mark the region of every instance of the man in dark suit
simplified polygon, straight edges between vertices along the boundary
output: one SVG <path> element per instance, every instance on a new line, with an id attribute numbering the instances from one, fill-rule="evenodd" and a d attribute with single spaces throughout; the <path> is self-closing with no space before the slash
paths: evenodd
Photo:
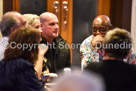
<path id="1" fill-rule="evenodd" d="M 107 33 L 103 41 L 103 44 L 100 46 L 103 47 L 104 53 L 103 52 L 104 58 L 104 60 L 99 62 L 100 63 L 90 63 L 86 68 L 86 70 L 92 71 L 101 75 L 104 79 L 106 86 L 106 91 L 136 91 L 136 69 L 135 65 L 125 63 L 123 60 L 124 59 L 128 56 L 131 50 L 132 44 L 130 33 L 123 29 L 116 28 L 108 32 Z"/>

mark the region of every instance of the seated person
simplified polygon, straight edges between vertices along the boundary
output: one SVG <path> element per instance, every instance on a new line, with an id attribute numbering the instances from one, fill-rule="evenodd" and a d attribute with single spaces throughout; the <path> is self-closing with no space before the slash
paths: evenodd
<path id="1" fill-rule="evenodd" d="M 40 20 L 39 16 L 38 16 L 34 14 L 24 14 L 23 16 L 26 20 L 26 25 L 27 27 L 31 27 L 37 29 L 38 31 L 39 33 L 40 31 L 40 36 L 42 32 L 41 27 L 42 29 L 42 23 L 41 25 Z M 39 55 L 38 60 L 35 65 L 35 69 L 37 73 L 38 79 L 41 80 L 42 68 L 44 57 L 43 55 Z M 44 47 L 44 49 L 42 49 L 47 51 L 48 49 L 48 47 L 44 44 L 45 45 L 40 47 Z M 40 38 L 40 41 L 42 41 L 42 38 Z"/>
<path id="2" fill-rule="evenodd" d="M 4 57 L 4 54 L 8 41 L 10 34 L 16 29 L 22 26 L 25 26 L 26 21 L 23 16 L 19 13 L 14 11 L 9 11 L 11 12 L 6 12 L 3 16 L 0 22 L 0 28 L 2 36 L 2 38 L 0 38 L 0 59 L 1 61 Z"/>
<path id="3" fill-rule="evenodd" d="M 71 74 L 58 74 L 61 76 L 55 80 L 55 84 L 51 89 L 51 91 L 105 91 L 105 87 L 103 81 L 101 77 L 93 73 L 89 74 L 88 72 L 81 72 L 81 70 L 79 71 L 80 70 L 75 70 L 74 72 L 73 70 Z"/>
<path id="4" fill-rule="evenodd" d="M 4 58 L 0 63 L 0 91 L 42 91 L 44 90 L 42 86 L 40 85 L 36 76 L 35 73 L 36 72 L 34 68 L 35 65 L 37 60 L 38 60 L 38 55 L 43 55 L 44 57 L 44 50 L 41 50 L 38 46 L 40 42 L 40 33 L 36 30 L 32 28 L 29 28 L 23 27 L 16 30 L 10 35 L 7 47 L 4 54 Z"/>
<path id="5" fill-rule="evenodd" d="M 129 64 L 123 61 L 129 54 L 131 50 L 132 46 L 132 42 L 131 38 L 130 33 L 123 29 L 115 28 L 115 29 L 108 31 L 104 39 L 103 40 L 103 50 L 104 60 L 103 60 L 99 62 L 94 62 L 89 64 L 86 68 L 86 70 L 88 70 L 92 72 L 96 73 L 102 76 L 104 79 L 106 86 L 106 91 L 136 91 L 136 87 L 135 89 L 136 83 L 136 65 L 132 64 Z M 125 44 L 125 47 L 123 47 L 121 46 Z"/>
<path id="6" fill-rule="evenodd" d="M 42 29 L 42 24 L 40 22 L 40 17 L 38 15 L 34 14 L 23 14 L 23 16 L 26 20 L 26 26 L 32 27 L 37 29 L 41 34 L 42 32 L 41 27 Z"/>
<path id="7" fill-rule="evenodd" d="M 96 17 L 93 22 L 92 27 L 92 33 L 94 33 L 83 41 L 80 48 L 81 62 L 81 69 L 83 70 L 89 63 L 94 62 L 98 62 L 102 60 L 103 60 L 103 49 L 101 47 L 101 42 L 102 42 L 105 35 L 107 31 L 109 31 L 112 27 L 111 21 L 110 20 L 108 16 L 104 15 L 100 15 Z M 131 64 L 135 64 L 136 60 L 136 56 L 134 52 L 132 51 L 134 50 L 131 50 L 130 55 L 129 54 L 125 60 L 124 58 L 124 61 L 128 60 L 127 62 Z"/>
<path id="8" fill-rule="evenodd" d="M 43 26 L 42 27 L 42 41 L 41 43 L 47 44 L 48 48 L 49 48 L 47 52 L 44 56 L 45 57 L 43 65 L 43 71 L 44 71 L 48 68 L 50 73 L 58 73 L 61 69 L 62 71 L 65 67 L 69 67 L 71 66 L 70 59 L 70 50 L 67 45 L 66 41 L 58 34 L 59 30 L 59 26 L 58 24 L 59 22 L 57 16 L 54 14 L 49 12 L 45 12 L 40 15 L 40 22 L 41 22 Z"/>

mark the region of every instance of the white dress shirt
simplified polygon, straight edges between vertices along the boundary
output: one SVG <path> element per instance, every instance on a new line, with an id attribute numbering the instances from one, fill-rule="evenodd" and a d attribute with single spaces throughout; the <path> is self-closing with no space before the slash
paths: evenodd
<path id="1" fill-rule="evenodd" d="M 8 43 L 8 39 L 10 38 L 7 37 L 2 37 L 0 40 L 0 62 L 4 57 L 4 53 Z"/>

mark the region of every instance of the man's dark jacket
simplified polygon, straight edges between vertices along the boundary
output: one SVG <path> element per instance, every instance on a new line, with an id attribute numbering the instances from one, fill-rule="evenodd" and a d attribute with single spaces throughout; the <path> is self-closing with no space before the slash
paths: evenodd
<path id="1" fill-rule="evenodd" d="M 39 83 L 37 77 L 36 77 L 34 68 L 33 64 L 26 60 L 22 59 L 12 59 L 14 60 L 6 61 L 7 62 L 0 61 L 0 91 L 42 91 L 44 90 L 42 86 Z"/>
<path id="2" fill-rule="evenodd" d="M 108 89 L 105 91 L 136 91 L 136 67 L 135 65 L 131 65 L 126 63 L 122 61 L 114 60 L 104 60 L 102 61 L 98 62 L 100 63 L 91 63 L 87 66 L 86 70 L 88 70 L 92 72 L 92 71 L 101 75 L 104 79 L 106 85 L 106 89 Z"/>
<path id="3" fill-rule="evenodd" d="M 48 44 L 46 40 L 43 38 L 42 37 L 42 41 L 41 43 L 47 44 L 47 45 L 49 48 L 47 52 L 46 52 L 44 56 L 47 60 L 47 62 L 44 62 L 43 65 L 43 71 L 46 70 L 46 66 L 47 67 L 51 73 L 56 73 L 60 71 L 66 67 L 70 67 L 71 63 L 70 62 L 70 50 L 67 44 L 66 45 L 66 41 L 59 35 L 58 37 L 53 40 L 53 45 Z"/>

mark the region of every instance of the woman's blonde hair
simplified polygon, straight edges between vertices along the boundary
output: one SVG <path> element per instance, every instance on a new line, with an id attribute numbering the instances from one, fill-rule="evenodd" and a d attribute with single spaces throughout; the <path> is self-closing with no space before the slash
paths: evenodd
<path id="1" fill-rule="evenodd" d="M 31 25 L 32 27 L 34 23 L 34 22 L 36 19 L 40 20 L 39 16 L 35 14 L 25 14 L 23 15 L 27 22 L 27 24 Z"/>

